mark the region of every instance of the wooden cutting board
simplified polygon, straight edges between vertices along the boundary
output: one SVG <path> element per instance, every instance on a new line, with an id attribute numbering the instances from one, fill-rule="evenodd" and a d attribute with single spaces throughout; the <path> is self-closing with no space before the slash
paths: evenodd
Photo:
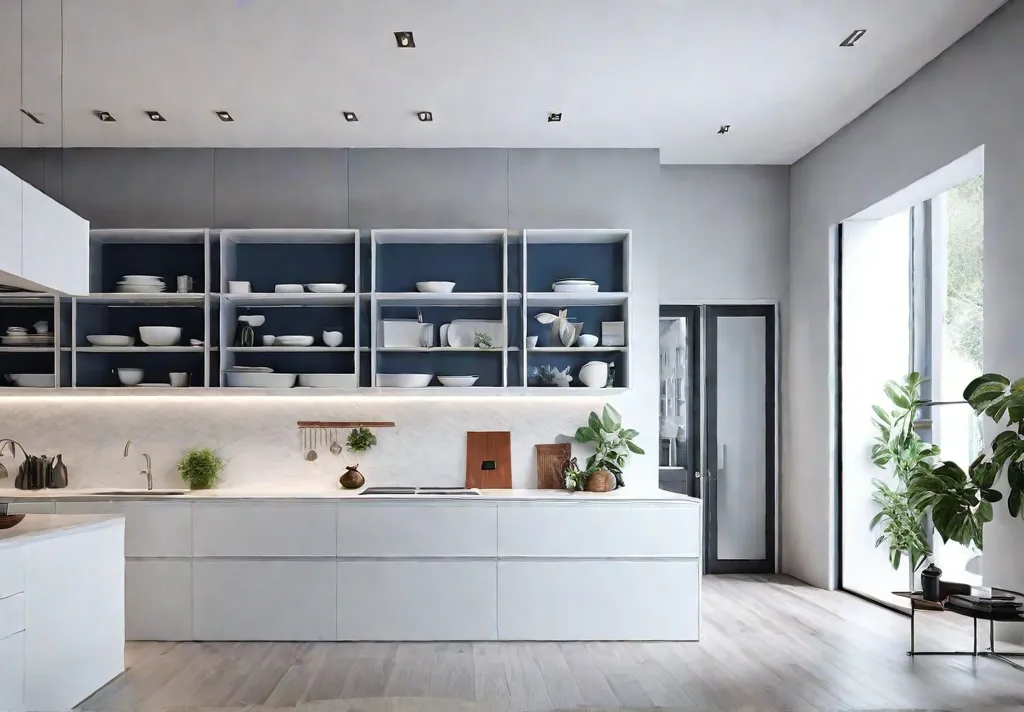
<path id="1" fill-rule="evenodd" d="M 537 489 L 562 489 L 564 486 L 562 478 L 562 470 L 565 463 L 571 456 L 571 444 L 567 443 L 559 444 L 536 444 L 537 480 Z"/>
<path id="2" fill-rule="evenodd" d="M 509 431 L 491 431 L 487 432 L 467 432 L 467 443 L 466 486 L 485 489 L 508 489 L 512 488 L 511 465 L 511 435 Z"/>

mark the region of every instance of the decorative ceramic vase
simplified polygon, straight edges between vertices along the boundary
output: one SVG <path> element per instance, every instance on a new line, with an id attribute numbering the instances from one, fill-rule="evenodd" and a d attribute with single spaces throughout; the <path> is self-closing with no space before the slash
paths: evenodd
<path id="1" fill-rule="evenodd" d="M 590 361 L 581 368 L 579 378 L 583 385 L 590 388 L 602 388 L 606 387 L 609 379 L 609 363 L 601 361 Z"/>
<path id="2" fill-rule="evenodd" d="M 606 470 L 597 470 L 590 475 L 587 479 L 585 489 L 589 492 L 605 492 L 615 488 L 615 478 Z"/>
<path id="3" fill-rule="evenodd" d="M 346 489 L 357 489 L 365 484 L 365 477 L 358 471 L 358 464 L 354 466 L 346 466 L 346 472 L 340 477 L 339 482 L 342 487 Z"/>
<path id="4" fill-rule="evenodd" d="M 323 342 L 326 346 L 333 347 L 337 347 L 341 345 L 343 341 L 343 333 L 339 330 L 327 330 L 322 333 Z"/>

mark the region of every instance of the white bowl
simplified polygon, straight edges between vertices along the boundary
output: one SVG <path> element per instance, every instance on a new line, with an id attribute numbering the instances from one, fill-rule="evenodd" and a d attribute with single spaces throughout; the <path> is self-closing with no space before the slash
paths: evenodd
<path id="1" fill-rule="evenodd" d="M 385 388 L 424 388 L 428 386 L 433 378 L 433 374 L 377 374 L 377 386 Z"/>
<path id="2" fill-rule="evenodd" d="M 473 386 L 480 376 L 437 376 L 438 380 L 443 386 L 450 387 L 466 387 Z"/>
<path id="3" fill-rule="evenodd" d="M 117 293 L 129 293 L 144 294 L 161 293 L 165 291 L 165 286 L 162 284 L 158 285 L 152 284 L 135 284 L 119 283 L 117 289 Z"/>
<path id="4" fill-rule="evenodd" d="M 292 388 L 295 384 L 297 374 L 285 373 L 246 372 L 230 371 L 225 373 L 228 387 L 255 388 Z"/>
<path id="5" fill-rule="evenodd" d="M 596 335 L 588 334 L 583 334 L 578 337 L 577 342 L 578 346 L 586 348 L 591 348 L 597 346 L 598 342 L 598 338 Z"/>
<path id="6" fill-rule="evenodd" d="M 425 281 L 421 282 L 417 282 L 415 286 L 419 292 L 432 293 L 450 293 L 454 290 L 455 284 L 454 282 L 444 281 Z"/>
<path id="7" fill-rule="evenodd" d="M 276 284 L 274 290 L 275 293 L 304 293 L 304 287 L 300 284 Z"/>
<path id="8" fill-rule="evenodd" d="M 153 382 L 149 383 L 140 383 L 135 387 L 144 388 L 167 388 L 171 387 L 169 383 L 162 383 Z"/>
<path id="9" fill-rule="evenodd" d="M 355 374 L 333 374 L 322 373 L 318 374 L 298 374 L 298 384 L 303 387 L 345 389 L 354 389 L 358 386 Z"/>
<path id="10" fill-rule="evenodd" d="M 54 374 L 7 374 L 7 379 L 11 382 L 20 387 L 39 388 L 54 388 L 55 384 L 55 378 Z"/>
<path id="11" fill-rule="evenodd" d="M 120 383 L 125 386 L 134 386 L 141 383 L 145 372 L 141 369 L 131 368 L 117 368 L 116 372 Z"/>
<path id="12" fill-rule="evenodd" d="M 304 286 L 311 292 L 316 293 L 341 293 L 345 291 L 347 287 L 347 285 L 340 283 L 311 283 Z"/>
<path id="13" fill-rule="evenodd" d="M 86 339 L 90 345 L 101 347 L 128 347 L 134 345 L 135 341 L 135 337 L 116 335 L 87 335 Z"/>
<path id="14" fill-rule="evenodd" d="M 124 275 L 120 283 L 129 284 L 164 284 L 164 281 L 162 277 L 150 275 Z"/>
<path id="15" fill-rule="evenodd" d="M 314 336 L 294 335 L 288 336 L 276 336 L 274 342 L 274 346 L 307 347 L 312 346 L 314 342 Z"/>
<path id="16" fill-rule="evenodd" d="M 568 293 L 594 293 L 599 291 L 599 285 L 597 284 L 569 283 L 556 283 L 552 285 L 553 292 Z"/>
<path id="17" fill-rule="evenodd" d="M 140 326 L 139 330 L 141 341 L 147 345 L 156 347 L 176 345 L 180 341 L 182 330 L 180 327 L 159 326 Z"/>

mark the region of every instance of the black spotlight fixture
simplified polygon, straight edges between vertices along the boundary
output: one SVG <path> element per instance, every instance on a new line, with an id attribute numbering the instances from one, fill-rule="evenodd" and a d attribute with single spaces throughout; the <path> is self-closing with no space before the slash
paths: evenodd
<path id="1" fill-rule="evenodd" d="M 840 43 L 839 47 L 853 47 L 857 41 L 861 39 L 866 33 L 866 29 L 856 29 Z"/>
<path id="2" fill-rule="evenodd" d="M 106 111 L 96 110 L 92 113 L 102 122 L 108 122 L 108 123 L 117 121 L 112 114 Z"/>
<path id="3" fill-rule="evenodd" d="M 147 110 L 145 112 L 150 120 L 154 122 L 165 122 L 166 120 L 159 112 L 155 111 Z"/>
<path id="4" fill-rule="evenodd" d="M 717 132 L 720 135 L 724 135 L 730 132 L 731 126 L 732 125 L 726 124 L 725 125 L 721 125 Z"/>
<path id="5" fill-rule="evenodd" d="M 433 122 L 433 117 L 432 112 L 428 111 L 418 111 L 417 116 L 418 120 L 422 122 Z"/>
<path id="6" fill-rule="evenodd" d="M 412 31 L 396 31 L 394 34 L 397 46 L 400 48 L 415 48 L 415 43 Z"/>
<path id="7" fill-rule="evenodd" d="M 348 111 L 344 111 L 343 114 L 345 121 L 350 122 L 357 122 L 358 118 L 355 112 Z"/>
<path id="8" fill-rule="evenodd" d="M 218 110 L 214 112 L 218 118 L 223 122 L 233 122 L 234 120 L 228 111 L 222 110 Z"/>
<path id="9" fill-rule="evenodd" d="M 562 112 L 549 112 L 547 116 L 547 122 L 560 122 L 562 119 Z"/>

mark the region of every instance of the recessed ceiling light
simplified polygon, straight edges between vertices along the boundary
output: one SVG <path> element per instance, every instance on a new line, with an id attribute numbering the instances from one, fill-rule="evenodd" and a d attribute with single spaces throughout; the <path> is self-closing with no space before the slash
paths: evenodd
<path id="1" fill-rule="evenodd" d="M 415 48 L 415 43 L 413 33 L 409 31 L 396 31 L 394 34 L 398 48 Z"/>
<path id="2" fill-rule="evenodd" d="M 723 135 L 729 133 L 730 129 L 731 129 L 731 125 L 727 124 L 725 125 L 721 125 L 717 132 L 718 134 Z"/>
<path id="3" fill-rule="evenodd" d="M 218 110 L 214 112 L 222 122 L 233 122 L 234 120 L 228 111 L 222 110 Z"/>
<path id="4" fill-rule="evenodd" d="M 158 122 L 165 122 L 166 120 L 159 112 L 155 111 L 147 110 L 145 112 L 151 121 Z"/>
<path id="5" fill-rule="evenodd" d="M 866 34 L 866 29 L 856 29 L 840 43 L 839 47 L 851 47 Z"/>
<path id="6" fill-rule="evenodd" d="M 562 112 L 549 112 L 547 116 L 547 122 L 560 122 L 562 118 Z"/>
<path id="7" fill-rule="evenodd" d="M 42 124 L 45 123 L 34 114 L 24 109 L 21 109 L 21 112 L 36 124 Z"/>
<path id="8" fill-rule="evenodd" d="M 344 111 L 343 113 L 344 119 L 348 122 L 357 122 L 358 120 L 356 113 L 349 111 Z"/>
<path id="9" fill-rule="evenodd" d="M 97 110 L 93 112 L 96 117 L 102 122 L 114 122 L 117 120 L 108 111 Z"/>
<path id="10" fill-rule="evenodd" d="M 433 122 L 433 117 L 432 112 L 428 111 L 421 111 L 417 113 L 417 118 L 422 122 Z"/>

